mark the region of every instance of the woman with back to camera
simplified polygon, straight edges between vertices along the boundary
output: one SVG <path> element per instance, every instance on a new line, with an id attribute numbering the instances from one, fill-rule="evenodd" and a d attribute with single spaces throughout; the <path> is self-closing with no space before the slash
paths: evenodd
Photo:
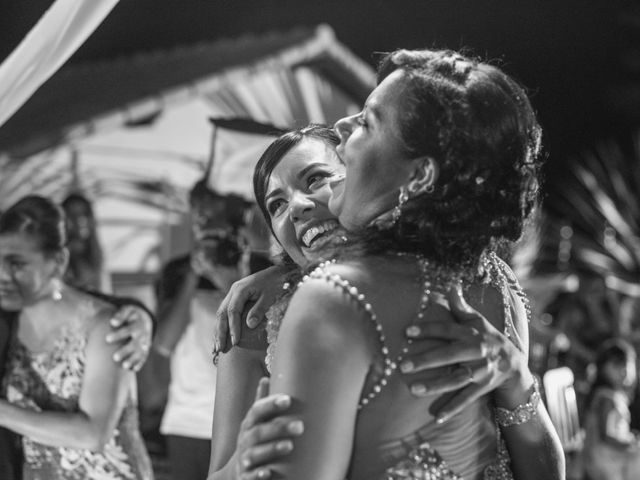
<path id="1" fill-rule="evenodd" d="M 363 112 L 335 124 L 342 141 L 337 150 L 347 169 L 344 183 L 335 185 L 329 206 L 348 230 L 359 233 L 359 239 L 352 240 L 338 263 L 323 264 L 304 279 L 294 295 L 279 330 L 270 391 L 290 395 L 293 401 L 292 413 L 286 420 L 302 419 L 306 431 L 296 442 L 295 449 L 271 470 L 286 478 L 410 478 L 408 472 L 436 473 L 442 478 L 511 478 L 500 436 L 507 437 L 514 461 L 512 467 L 516 478 L 561 478 L 563 461 L 541 463 L 541 457 L 525 457 L 531 442 L 548 442 L 558 446 L 540 402 L 531 374 L 524 368 L 511 368 L 509 350 L 514 346 L 500 341 L 490 328 L 502 330 L 523 353 L 528 347 L 526 325 L 512 323 L 527 306 L 512 274 L 495 253 L 503 245 L 518 238 L 535 199 L 539 129 L 525 92 L 500 70 L 447 51 L 399 51 L 388 56 L 381 66 L 379 84 L 369 98 Z M 464 393 L 447 399 L 449 410 L 433 415 L 442 399 L 435 385 L 418 400 L 410 394 L 400 370 L 410 373 L 414 366 L 405 361 L 410 345 L 404 338 L 405 330 L 418 335 L 424 328 L 415 326 L 415 318 L 428 318 L 432 336 L 458 344 L 475 345 L 467 351 L 456 349 L 461 367 L 453 374 L 473 378 L 473 385 Z M 468 358 L 477 358 L 475 336 L 449 320 L 442 294 L 462 281 L 469 302 L 489 319 L 500 319 L 492 326 L 475 324 L 488 354 L 486 362 L 467 364 Z M 437 347 L 422 356 L 421 365 L 433 367 L 449 362 L 448 347 Z M 461 396 L 488 392 L 500 384 L 494 395 L 483 395 L 460 411 Z M 286 212 L 275 207 L 272 216 Z M 494 426 L 494 413 L 500 428 Z"/>
<path id="2" fill-rule="evenodd" d="M 343 171 L 332 150 L 337 140 L 317 126 L 285 134 L 272 144 L 259 162 L 254 179 L 256 197 L 276 238 L 288 254 L 299 264 L 304 264 L 322 254 L 320 246 L 327 241 L 337 224 L 327 208 L 329 196 L 328 182 L 340 176 Z M 228 412 L 244 414 L 258 378 L 263 372 L 261 352 L 239 348 L 222 357 L 219 369 L 218 397 L 216 404 L 212 453 L 211 478 L 234 478 L 227 468 L 233 468 L 233 462 L 214 474 L 224 463 L 233 450 L 232 445 L 239 425 Z M 243 456 L 243 466 L 235 465 L 238 478 L 255 478 L 267 478 L 269 469 L 263 464 L 275 456 L 288 454 L 291 443 L 275 441 L 293 435 L 286 433 L 287 423 L 273 423 L 271 433 L 267 435 L 264 429 L 260 436 L 265 444 L 255 448 L 256 455 L 246 449 Z M 532 455 L 554 461 L 558 452 L 555 445 L 544 441 L 553 435 L 550 430 L 545 434 L 538 433 L 536 441 L 525 433 L 525 440 L 529 440 L 528 451 L 519 450 L 517 445 L 520 440 L 516 438 L 514 452 L 521 457 L 515 459 L 516 464 L 527 462 Z M 469 370 L 465 367 L 457 369 L 453 378 L 446 379 L 442 371 L 434 378 L 438 380 L 437 392 L 451 390 L 469 384 Z M 518 374 L 517 368 L 526 370 L 526 357 L 522 360 L 522 353 L 513 349 L 504 353 L 512 356 L 512 374 Z M 487 352 L 483 352 L 479 339 L 466 338 L 479 344 L 478 352 L 470 353 L 471 343 L 466 344 L 467 360 L 478 359 L 486 361 Z M 443 365 L 456 364 L 457 358 L 447 359 L 441 356 L 437 360 Z M 477 387 L 473 384 L 463 396 L 468 403 L 477 392 L 468 394 Z M 422 335 L 431 336 L 430 326 L 424 326 Z M 553 428 L 543 421 L 538 426 L 543 430 Z M 454 353 L 456 346 L 448 345 L 448 350 Z M 288 211 L 287 215 L 278 214 L 279 209 Z M 490 389 L 500 385 L 495 379 Z M 502 334 L 494 330 L 492 334 L 497 337 Z M 241 431 L 241 437 L 251 437 Z M 511 441 L 515 435 L 511 435 L 506 438 Z M 223 382 L 226 377 L 234 381 Z M 516 437 L 521 433 L 516 428 Z M 269 435 L 274 435 L 271 444 Z M 505 382 L 506 374 L 500 381 Z M 251 377 L 254 381 L 244 381 Z"/>
<path id="3" fill-rule="evenodd" d="M 52 202 L 40 196 L 27 196 L 0 215 L 0 306 L 9 311 L 19 311 L 17 331 L 12 337 L 2 387 L 8 401 L 0 401 L 0 425 L 23 436 L 24 458 L 23 475 L 25 479 L 67 479 L 104 478 L 153 479 L 150 462 L 138 430 L 135 397 L 135 373 L 121 368 L 111 359 L 117 347 L 105 342 L 113 307 L 107 303 L 67 285 L 62 280 L 68 258 L 65 241 L 63 212 Z"/>

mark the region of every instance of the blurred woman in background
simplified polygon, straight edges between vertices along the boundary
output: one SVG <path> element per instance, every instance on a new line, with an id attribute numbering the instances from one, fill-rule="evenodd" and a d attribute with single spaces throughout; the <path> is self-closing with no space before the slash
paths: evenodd
<path id="1" fill-rule="evenodd" d="M 150 462 L 138 429 L 134 372 L 123 369 L 112 360 L 118 346 L 105 342 L 105 337 L 110 334 L 109 321 L 115 311 L 112 305 L 72 287 L 63 281 L 68 259 L 63 212 L 50 200 L 37 196 L 28 196 L 19 201 L 0 216 L 0 306 L 6 311 L 19 311 L 16 331 L 10 344 L 3 382 L 3 391 L 7 399 L 0 401 L 0 425 L 21 435 L 24 452 L 24 479 L 71 479 L 100 478 L 153 479 Z"/>
<path id="2" fill-rule="evenodd" d="M 112 288 L 109 276 L 104 267 L 103 252 L 99 241 L 92 204 L 86 197 L 79 193 L 71 193 L 63 201 L 61 205 L 65 213 L 66 223 L 67 245 L 69 252 L 69 266 L 65 274 L 65 280 L 68 284 L 77 286 L 86 290 L 95 290 L 107 293 L 111 292 Z"/>
<path id="3" fill-rule="evenodd" d="M 598 351 L 596 361 L 596 377 L 587 401 L 587 410 L 585 420 L 585 442 L 583 456 L 588 480 L 627 480 L 636 479 L 640 473 L 640 438 L 637 432 L 633 432 L 630 427 L 631 418 L 629 407 L 637 380 L 637 355 L 632 345 L 621 339 L 613 339 L 603 343 Z"/>

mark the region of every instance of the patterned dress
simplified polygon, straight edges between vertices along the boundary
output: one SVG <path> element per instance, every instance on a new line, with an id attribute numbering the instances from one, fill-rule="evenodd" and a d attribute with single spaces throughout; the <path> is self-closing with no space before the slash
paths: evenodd
<path id="1" fill-rule="evenodd" d="M 85 365 L 85 349 L 88 337 L 87 322 L 83 322 L 82 314 L 77 319 L 62 329 L 59 337 L 50 351 L 39 353 L 30 352 L 15 336 L 9 349 L 8 362 L 3 387 L 7 400 L 16 405 L 37 411 L 78 412 Z M 131 395 L 111 438 L 101 452 L 78 448 L 46 446 L 28 437 L 23 437 L 24 461 L 23 480 L 153 480 L 151 464 L 138 428 L 137 406 Z"/>
<path id="2" fill-rule="evenodd" d="M 513 480 L 509 455 L 494 417 L 493 401 L 490 395 L 486 395 L 440 426 L 433 421 L 416 420 L 417 429 L 408 436 L 379 444 L 375 453 L 384 466 L 383 471 L 370 471 L 363 476 L 370 480 L 460 480 L 464 479 L 501 480 Z M 520 345 L 512 320 L 512 309 L 515 302 L 521 301 L 528 305 L 524 294 L 510 268 L 495 255 L 491 255 L 484 264 L 487 280 L 502 293 L 505 333 L 516 345 Z M 389 356 L 389 349 L 381 336 L 381 347 L 377 363 L 372 369 L 367 379 L 360 401 L 359 407 L 361 412 L 370 407 L 392 382 L 400 380 L 396 362 Z M 309 274 L 308 278 L 321 278 L 333 283 L 351 297 L 356 305 L 368 312 L 372 325 L 380 332 L 382 327 L 364 296 L 337 275 L 329 270 L 326 265 L 322 265 Z M 267 336 L 269 344 L 265 361 L 267 369 L 271 372 L 279 328 L 292 294 L 282 297 L 267 313 Z"/>

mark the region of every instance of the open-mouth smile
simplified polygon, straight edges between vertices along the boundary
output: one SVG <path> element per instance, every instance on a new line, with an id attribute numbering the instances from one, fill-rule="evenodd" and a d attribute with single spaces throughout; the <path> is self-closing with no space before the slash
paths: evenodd
<path id="1" fill-rule="evenodd" d="M 318 240 L 327 236 L 337 228 L 338 228 L 338 222 L 335 220 L 328 220 L 318 224 L 312 226 L 305 231 L 304 230 L 300 236 L 300 240 L 303 246 L 307 248 L 311 248 Z"/>

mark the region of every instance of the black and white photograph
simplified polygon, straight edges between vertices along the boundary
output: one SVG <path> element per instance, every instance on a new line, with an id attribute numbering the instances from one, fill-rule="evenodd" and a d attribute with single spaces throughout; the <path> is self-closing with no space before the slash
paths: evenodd
<path id="1" fill-rule="evenodd" d="M 0 480 L 638 480 L 640 469 L 640 3 L 630 0 L 33 0 L 2 0 L 0 7 Z"/>

